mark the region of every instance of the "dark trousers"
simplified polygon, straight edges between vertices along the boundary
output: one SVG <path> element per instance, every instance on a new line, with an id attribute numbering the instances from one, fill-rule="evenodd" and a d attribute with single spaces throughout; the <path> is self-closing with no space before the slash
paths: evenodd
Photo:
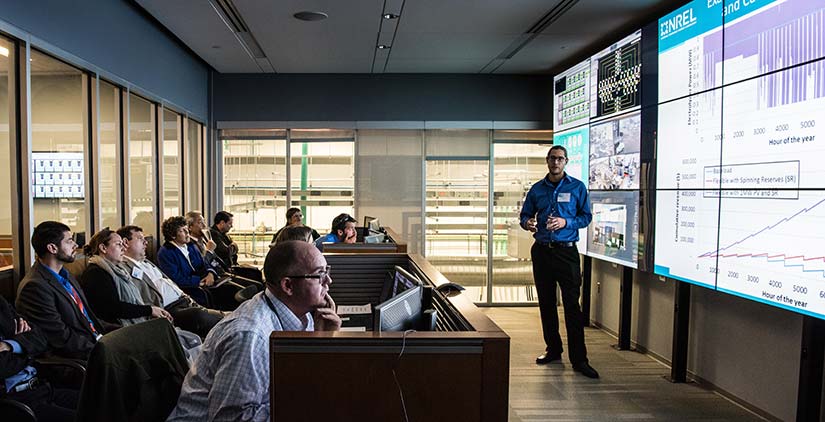
<path id="1" fill-rule="evenodd" d="M 203 307 L 198 304 L 186 296 L 182 297 L 164 308 L 172 315 L 175 325 L 185 330 L 195 333 L 204 338 L 213 327 L 224 317 L 224 313 L 220 311 Z"/>
<path id="2" fill-rule="evenodd" d="M 579 254 L 575 245 L 571 247 L 556 247 L 552 248 L 534 242 L 531 251 L 534 281 L 537 289 L 543 333 L 547 352 L 559 353 L 563 351 L 562 342 L 559 332 L 559 323 L 557 305 L 556 284 L 558 283 L 562 296 L 569 349 L 568 354 L 570 362 L 574 364 L 587 362 L 587 354 L 584 337 L 583 318 L 579 303 L 580 292 L 582 280 Z"/>
<path id="3" fill-rule="evenodd" d="M 29 406 L 34 412 L 37 417 L 38 422 L 70 422 L 74 421 L 79 397 L 78 391 L 66 389 L 54 389 L 48 383 L 44 383 L 33 389 L 17 393 L 10 393 L 5 397 L 19 401 Z"/>

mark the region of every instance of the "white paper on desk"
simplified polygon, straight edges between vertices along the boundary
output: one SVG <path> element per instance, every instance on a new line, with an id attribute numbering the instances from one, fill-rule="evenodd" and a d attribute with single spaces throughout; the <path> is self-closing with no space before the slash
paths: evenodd
<path id="1" fill-rule="evenodd" d="M 355 326 L 351 327 L 340 327 L 339 331 L 356 332 L 364 332 L 366 331 L 366 327 L 362 326 Z"/>
<path id="2" fill-rule="evenodd" d="M 367 303 L 369 304 L 363 305 L 339 305 L 337 309 L 337 314 L 341 315 L 364 314 L 371 314 L 372 312 L 371 304 Z"/>

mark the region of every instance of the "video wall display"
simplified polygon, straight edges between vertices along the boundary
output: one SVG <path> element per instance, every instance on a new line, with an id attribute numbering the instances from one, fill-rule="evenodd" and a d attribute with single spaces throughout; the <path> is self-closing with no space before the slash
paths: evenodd
<path id="1" fill-rule="evenodd" d="M 659 20 L 658 43 L 659 57 L 656 184 L 655 273 L 816 317 L 825 318 L 825 261 L 821 248 L 825 232 L 825 118 L 825 3 L 802 0 L 747 1 L 741 0 L 710 2 L 702 0 L 690 3 Z"/>
<path id="2" fill-rule="evenodd" d="M 43 198 L 85 198 L 84 177 L 84 160 L 82 152 L 73 153 L 61 152 L 32 152 L 32 177 L 33 195 L 34 199 Z"/>
<path id="3" fill-rule="evenodd" d="M 562 73 L 554 77 L 554 118 L 555 128 L 554 143 L 567 147 L 570 160 L 566 168 L 567 173 L 585 183 L 591 192 L 591 208 L 608 204 L 624 204 L 624 217 L 618 218 L 614 205 L 600 210 L 613 209 L 602 213 L 604 226 L 594 232 L 593 225 L 580 231 L 579 250 L 589 255 L 637 268 L 638 222 L 638 202 L 641 132 L 640 104 L 641 100 L 641 30 L 638 30 Z M 568 147 L 571 139 L 585 139 L 586 143 L 577 145 L 575 161 Z M 624 191 L 635 191 L 636 202 L 628 202 L 628 195 Z M 622 227 L 616 227 L 620 219 Z"/>
<path id="4" fill-rule="evenodd" d="M 582 181 L 586 181 L 589 174 L 589 130 L 587 126 L 583 126 L 578 128 L 559 133 L 555 133 L 553 139 L 554 145 L 561 145 L 567 150 L 568 162 L 565 168 L 565 172 L 569 175 Z M 579 231 L 579 240 L 577 244 L 578 250 L 582 252 L 586 251 L 587 228 L 581 228 Z"/>
<path id="5" fill-rule="evenodd" d="M 639 191 L 617 191 L 613 192 L 601 191 L 590 191 L 592 221 L 587 230 L 587 255 L 634 268 L 638 266 L 638 233 Z"/>

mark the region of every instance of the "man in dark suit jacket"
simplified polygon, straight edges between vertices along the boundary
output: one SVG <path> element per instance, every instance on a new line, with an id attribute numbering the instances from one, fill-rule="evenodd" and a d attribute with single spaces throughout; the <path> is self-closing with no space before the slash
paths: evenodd
<path id="1" fill-rule="evenodd" d="M 233 228 L 233 214 L 226 211 L 219 211 L 215 216 L 213 225 L 210 229 L 211 238 L 216 244 L 216 248 L 214 252 L 221 260 L 229 266 L 238 265 L 238 245 L 234 243 L 227 233 Z"/>
<path id="2" fill-rule="evenodd" d="M 69 227 L 59 222 L 46 221 L 36 227 L 32 236 L 32 245 L 37 255 L 36 261 L 19 285 L 16 304 L 18 311 L 42 330 L 48 342 L 49 348 L 54 354 L 65 357 L 86 360 L 93 347 L 106 329 L 94 314 L 79 284 L 62 264 L 72 262 L 77 247 Z"/>
<path id="3" fill-rule="evenodd" d="M 28 324 L 26 320 L 20 317 L 6 300 L 0 296 L 0 381 L 4 382 L 0 387 L 0 398 L 9 398 L 26 404 L 34 411 L 38 419 L 42 421 L 63 420 L 73 420 L 77 403 L 77 392 L 72 390 L 52 389 L 48 383 L 39 379 L 36 370 L 31 364 L 31 358 L 47 351 L 47 343 L 45 338 L 36 326 Z"/>

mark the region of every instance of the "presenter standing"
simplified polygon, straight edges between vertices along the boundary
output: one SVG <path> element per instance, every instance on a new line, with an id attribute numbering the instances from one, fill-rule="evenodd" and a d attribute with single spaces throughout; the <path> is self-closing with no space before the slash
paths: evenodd
<path id="1" fill-rule="evenodd" d="M 548 151 L 546 160 L 549 171 L 545 178 L 533 184 L 526 197 L 520 215 L 521 227 L 534 233 L 535 241 L 531 249 L 534 281 L 537 289 L 543 333 L 547 350 L 535 360 L 538 365 L 560 360 L 563 349 L 559 329 L 556 292 L 556 282 L 561 290 L 568 341 L 568 356 L 574 370 L 590 378 L 599 378 L 598 372 L 589 365 L 584 337 L 583 318 L 579 303 L 580 291 L 582 280 L 579 253 L 576 246 L 579 229 L 587 226 L 592 220 L 588 192 L 583 182 L 568 175 L 563 171 L 568 161 L 566 148 L 557 144 Z"/>

